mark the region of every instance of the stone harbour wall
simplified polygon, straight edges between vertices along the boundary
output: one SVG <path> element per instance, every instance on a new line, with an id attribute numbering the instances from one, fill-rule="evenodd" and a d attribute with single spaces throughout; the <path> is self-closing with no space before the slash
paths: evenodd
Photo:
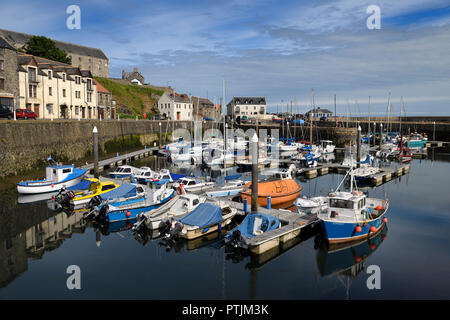
<path id="1" fill-rule="evenodd" d="M 51 155 L 54 160 L 66 163 L 82 159 L 91 155 L 93 151 L 92 136 L 92 131 L 95 125 L 99 133 L 99 149 L 101 153 L 105 153 L 129 151 L 133 148 L 137 149 L 141 146 L 153 147 L 154 142 L 159 143 L 159 126 L 158 121 L 142 120 L 138 121 L 132 120 L 73 121 L 67 120 L 50 121 L 38 120 L 2 121 L 0 123 L 0 177 L 15 175 L 32 170 L 37 167 L 45 167 L 47 157 Z M 162 122 L 162 134 L 164 135 L 166 131 L 171 132 L 173 128 L 184 128 L 190 130 L 192 122 L 175 121 L 167 126 L 166 122 Z"/>

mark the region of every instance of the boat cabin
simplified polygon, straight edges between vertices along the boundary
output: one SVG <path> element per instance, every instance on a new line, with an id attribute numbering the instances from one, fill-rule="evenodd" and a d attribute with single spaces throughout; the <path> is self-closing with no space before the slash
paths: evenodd
<path id="1" fill-rule="evenodd" d="M 58 182 L 63 180 L 73 173 L 74 167 L 73 165 L 64 165 L 60 166 L 48 166 L 46 169 L 46 181 L 49 182 Z"/>
<path id="2" fill-rule="evenodd" d="M 178 182 L 180 183 L 178 184 L 183 184 L 185 186 L 192 186 L 197 184 L 197 181 L 195 179 L 191 178 L 184 177 L 186 178 L 181 178 Z"/>
<path id="3" fill-rule="evenodd" d="M 198 196 L 194 194 L 191 194 L 187 193 L 189 194 L 184 194 L 180 196 L 181 206 L 182 209 L 185 210 L 191 211 L 192 210 L 200 203 L 200 200 Z"/>
<path id="4" fill-rule="evenodd" d="M 360 191 L 353 191 L 352 193 L 344 192 L 333 192 L 328 195 L 328 205 L 327 212 L 328 218 L 336 218 L 341 221 L 346 220 L 351 221 L 358 220 L 362 221 L 363 220 L 368 219 L 366 208 L 366 196 Z"/>

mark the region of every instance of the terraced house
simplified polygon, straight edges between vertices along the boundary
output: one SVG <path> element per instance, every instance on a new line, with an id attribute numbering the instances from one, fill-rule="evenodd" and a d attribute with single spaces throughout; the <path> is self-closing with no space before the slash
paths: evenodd
<path id="1" fill-rule="evenodd" d="M 17 65 L 17 53 L 15 48 L 10 45 L 0 36 L 0 107 L 8 108 L 12 110 L 14 108 L 15 102 L 14 102 L 19 92 L 18 84 Z"/>
<path id="2" fill-rule="evenodd" d="M 98 115 L 97 98 L 97 87 L 90 70 L 81 70 L 76 67 L 47 59 L 26 54 L 19 53 L 17 56 L 19 87 L 19 91 L 18 108 L 28 109 L 34 111 L 40 119 L 97 119 Z"/>
<path id="3" fill-rule="evenodd" d="M 245 117 L 249 119 L 263 119 L 267 118 L 266 111 L 266 101 L 265 97 L 234 97 L 227 105 L 227 115 L 233 117 L 233 119 L 237 119 Z"/>

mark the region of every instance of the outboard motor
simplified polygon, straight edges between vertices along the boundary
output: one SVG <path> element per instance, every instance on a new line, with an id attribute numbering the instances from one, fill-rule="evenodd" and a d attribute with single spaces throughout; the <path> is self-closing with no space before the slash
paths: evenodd
<path id="1" fill-rule="evenodd" d="M 138 220 L 133 226 L 131 231 L 138 232 L 145 227 L 146 227 L 145 222 L 147 219 L 147 217 L 143 214 L 142 213 L 137 216 Z"/>
<path id="2" fill-rule="evenodd" d="M 92 208 L 96 206 L 98 206 L 103 202 L 102 198 L 98 195 L 97 195 L 93 197 L 89 202 L 86 208 Z"/>
<path id="3" fill-rule="evenodd" d="M 176 222 L 169 234 L 166 235 L 166 239 L 170 240 L 175 239 L 173 240 L 178 239 L 179 235 L 181 232 L 183 227 L 182 223 L 178 222 Z"/>
<path id="4" fill-rule="evenodd" d="M 233 247 L 237 247 L 240 243 L 242 240 L 241 232 L 238 230 L 234 230 L 229 239 L 229 245 Z"/>
<path id="5" fill-rule="evenodd" d="M 110 205 L 107 204 L 103 205 L 98 213 L 98 217 L 101 219 L 107 220 L 106 219 L 109 211 L 109 206 Z"/>
<path id="6" fill-rule="evenodd" d="M 60 197 L 54 199 L 62 206 L 65 207 L 69 207 L 71 203 L 72 200 L 75 196 L 74 192 L 70 190 L 60 195 Z"/>

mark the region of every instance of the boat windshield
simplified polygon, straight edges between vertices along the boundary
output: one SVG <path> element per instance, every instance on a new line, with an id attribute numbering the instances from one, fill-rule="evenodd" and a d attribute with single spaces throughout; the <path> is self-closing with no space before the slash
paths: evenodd
<path id="1" fill-rule="evenodd" d="M 335 208 L 339 208 L 352 209 L 354 208 L 353 201 L 346 200 L 340 199 L 330 199 L 330 207 Z"/>

